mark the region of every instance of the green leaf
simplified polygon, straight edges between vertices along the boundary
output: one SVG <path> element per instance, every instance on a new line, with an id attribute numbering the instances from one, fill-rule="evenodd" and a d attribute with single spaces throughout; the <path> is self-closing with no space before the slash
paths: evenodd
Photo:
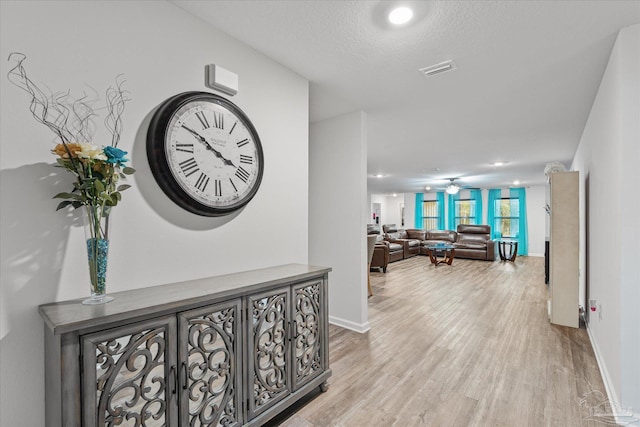
<path id="1" fill-rule="evenodd" d="M 131 185 L 126 184 L 122 184 L 124 185 L 121 185 L 117 187 L 117 191 L 123 191 L 131 187 Z"/>
<path id="2" fill-rule="evenodd" d="M 66 207 L 73 204 L 73 202 L 69 201 L 63 201 L 57 206 L 56 211 L 57 211 Z"/>
<path id="3" fill-rule="evenodd" d="M 122 197 L 120 192 L 113 192 L 111 195 L 113 199 L 115 199 L 117 201 L 121 201 Z"/>
<path id="4" fill-rule="evenodd" d="M 104 192 L 105 188 L 104 184 L 100 180 L 96 179 L 94 183 L 95 188 L 97 193 L 101 193 Z"/>
<path id="5" fill-rule="evenodd" d="M 63 193 L 59 193 L 52 197 L 53 199 L 58 198 L 67 199 L 82 200 L 82 196 L 78 194 L 76 194 L 65 192 L 61 192 Z"/>
<path id="6" fill-rule="evenodd" d="M 84 181 L 81 185 L 77 185 L 76 188 L 76 189 L 81 190 L 86 190 L 91 189 L 92 185 L 92 183 L 88 181 Z"/>
<path id="7" fill-rule="evenodd" d="M 72 204 L 73 208 L 75 209 L 79 208 L 83 206 L 83 203 L 79 201 L 73 201 Z"/>
<path id="8" fill-rule="evenodd" d="M 126 175 L 131 175 L 135 173 L 137 171 L 134 168 L 130 167 L 124 167 L 122 170 L 122 172 Z"/>

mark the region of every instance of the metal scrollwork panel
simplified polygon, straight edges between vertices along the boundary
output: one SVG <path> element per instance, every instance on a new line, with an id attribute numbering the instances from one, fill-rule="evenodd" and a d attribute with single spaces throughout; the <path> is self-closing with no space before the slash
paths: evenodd
<path id="1" fill-rule="evenodd" d="M 253 389 L 253 395 L 250 404 L 250 415 L 254 415 L 263 411 L 289 394 L 288 359 L 288 293 L 288 289 L 281 289 L 268 294 L 249 297 L 249 312 L 251 317 L 253 334 L 250 346 L 250 385 Z"/>
<path id="2" fill-rule="evenodd" d="M 175 350 L 171 336 L 175 333 L 175 318 L 151 322 L 146 322 L 95 334 L 84 336 L 83 350 L 85 381 L 83 388 L 88 410 L 85 416 L 85 426 L 143 426 L 150 427 L 171 425 L 169 395 L 175 392 L 175 387 L 171 383 L 168 366 L 172 366 Z"/>
<path id="3" fill-rule="evenodd" d="M 321 343 L 320 339 L 322 335 L 321 308 L 321 281 L 294 287 L 293 301 L 294 305 L 294 327 L 292 341 L 294 364 L 294 389 L 298 388 L 322 372 L 323 368 Z"/>
<path id="4" fill-rule="evenodd" d="M 237 396 L 241 394 L 240 385 L 240 350 L 239 346 L 240 308 L 240 299 L 233 302 L 191 311 L 180 315 L 180 344 L 181 360 L 187 360 L 182 366 L 181 390 L 181 417 L 182 425 L 195 426 L 223 426 L 227 427 L 240 425 Z"/>

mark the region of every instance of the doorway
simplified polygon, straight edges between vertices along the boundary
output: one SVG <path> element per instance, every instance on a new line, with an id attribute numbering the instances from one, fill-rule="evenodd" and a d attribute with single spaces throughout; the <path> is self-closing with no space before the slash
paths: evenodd
<path id="1" fill-rule="evenodd" d="M 381 204 L 379 203 L 373 203 L 372 206 L 372 218 L 374 223 L 378 225 L 380 224 L 381 208 Z"/>

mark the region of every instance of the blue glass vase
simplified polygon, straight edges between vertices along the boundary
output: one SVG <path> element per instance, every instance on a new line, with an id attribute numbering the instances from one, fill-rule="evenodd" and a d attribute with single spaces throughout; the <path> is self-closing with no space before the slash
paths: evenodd
<path id="1" fill-rule="evenodd" d="M 114 298 L 106 295 L 106 279 L 108 258 L 109 242 L 109 226 L 111 210 L 110 207 L 97 205 L 87 205 L 85 208 L 85 235 L 88 259 L 90 282 L 90 288 L 91 296 L 81 302 L 86 305 L 103 304 L 112 301 Z"/>

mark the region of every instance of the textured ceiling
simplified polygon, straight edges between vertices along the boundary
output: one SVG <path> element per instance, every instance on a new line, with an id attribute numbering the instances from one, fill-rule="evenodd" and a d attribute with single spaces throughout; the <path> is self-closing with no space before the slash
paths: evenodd
<path id="1" fill-rule="evenodd" d="M 640 22 L 640 1 L 403 1 L 414 9 L 414 21 L 396 29 L 386 22 L 386 12 L 399 2 L 373 1 L 173 1 L 178 6 L 310 80 L 310 116 L 312 122 L 359 110 L 367 112 L 369 193 L 420 192 L 426 185 L 443 186 L 444 178 L 459 177 L 461 183 L 483 188 L 508 186 L 516 179 L 526 186 L 545 183 L 543 171 L 546 162 L 563 161 L 568 167 L 576 149 L 619 28 Z M 457 69 L 426 78 L 417 69 L 452 59 Z M 495 161 L 507 162 L 503 167 L 490 166 Z M 376 173 L 385 174 L 385 178 L 373 178 Z"/>

